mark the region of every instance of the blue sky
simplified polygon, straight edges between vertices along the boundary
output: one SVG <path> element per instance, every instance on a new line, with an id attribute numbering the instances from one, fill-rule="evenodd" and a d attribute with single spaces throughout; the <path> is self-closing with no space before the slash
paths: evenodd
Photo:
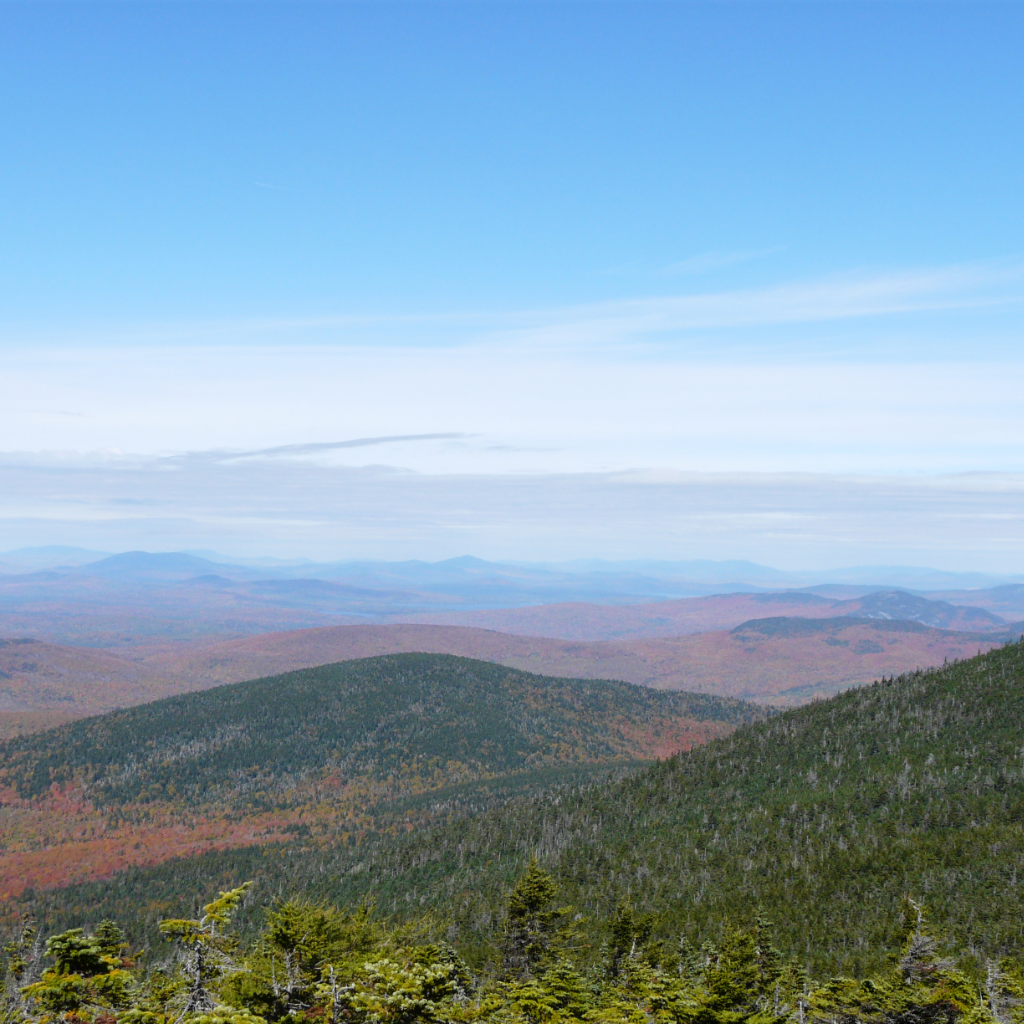
<path id="1" fill-rule="evenodd" d="M 5 105 L 3 304 L 8 321 L 30 325 L 348 313 L 379 314 L 507 310 L 758 284 L 872 267 L 898 269 L 1021 257 L 1020 46 L 1024 12 L 1019 4 L 700 3 L 132 4 L 4 4 L 2 83 Z"/>
<path id="2" fill-rule="evenodd" d="M 1023 5 L 1016 3 L 581 3 L 0 4 L 0 190 L 0 333 L 7 391 L 0 412 L 0 542 L 196 547 L 237 537 L 236 549 L 322 556 L 743 557 L 809 567 L 876 560 L 1024 571 L 1024 510 L 1005 496 L 1024 489 L 1024 278 Z M 441 437 L 277 454 L 321 492 L 365 471 L 393 481 L 372 490 L 381 522 L 406 502 L 409 479 L 433 486 L 430 514 L 372 536 L 342 527 L 347 511 L 306 508 L 300 494 L 238 527 L 275 475 L 264 455 L 232 463 L 236 509 L 204 507 L 193 471 L 181 475 L 173 513 L 143 477 L 187 452 L 230 452 L 418 434 Z M 584 532 L 558 510 L 612 478 L 616 497 Z M 628 531 L 639 475 L 678 489 L 638 531 Z M 762 518 L 735 516 L 736 479 L 773 496 Z M 714 537 L 681 515 L 698 480 L 705 518 L 723 495 Z M 920 486 L 966 495 L 963 515 L 921 500 Z M 497 494 L 522 494 L 522 515 L 488 518 Z M 919 536 L 900 525 L 911 509 L 935 522 Z M 837 529 L 833 497 L 841 494 L 845 527 Z M 787 508 L 802 524 L 778 534 Z"/>

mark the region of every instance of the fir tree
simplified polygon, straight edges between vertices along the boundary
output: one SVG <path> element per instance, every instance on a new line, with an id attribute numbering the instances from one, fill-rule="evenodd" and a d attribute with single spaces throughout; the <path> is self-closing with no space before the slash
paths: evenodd
<path id="1" fill-rule="evenodd" d="M 547 960 L 561 924 L 569 909 L 552 907 L 558 889 L 552 878 L 541 869 L 536 859 L 532 859 L 525 872 L 508 898 L 506 926 L 502 949 L 502 970 L 505 977 L 522 979 L 530 977 L 537 967 Z"/>

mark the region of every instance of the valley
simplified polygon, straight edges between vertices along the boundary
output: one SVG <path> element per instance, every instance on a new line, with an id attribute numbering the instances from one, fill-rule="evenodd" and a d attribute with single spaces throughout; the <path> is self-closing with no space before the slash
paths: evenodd
<path id="1" fill-rule="evenodd" d="M 914 623 L 842 618 L 837 619 L 765 618 L 742 623 L 733 628 L 674 637 L 608 642 L 575 642 L 471 628 L 418 625 L 346 626 L 259 636 L 200 646 L 162 648 L 134 653 L 145 672 L 186 681 L 189 687 L 209 686 L 338 660 L 412 651 L 453 654 L 487 660 L 532 672 L 568 677 L 620 679 L 654 688 L 709 693 L 774 704 L 797 704 L 881 677 L 966 657 L 1004 642 L 1006 635 L 939 630 Z"/>
<path id="2" fill-rule="evenodd" d="M 150 943 L 154 921 L 251 877 L 264 895 L 238 915 L 239 928 L 253 932 L 272 894 L 297 893 L 347 907 L 370 899 L 383 919 L 400 924 L 432 913 L 465 956 L 486 959 L 505 893 L 535 857 L 583 916 L 602 929 L 624 900 L 658 932 L 694 943 L 718 942 L 756 903 L 775 920 L 779 940 L 815 970 L 868 970 L 897 940 L 900 893 L 920 890 L 958 948 L 1016 950 L 1007 874 L 1024 867 L 1015 796 L 1022 777 L 1008 745 L 1018 724 L 1018 689 L 1024 690 L 1019 585 L 925 594 L 841 584 L 778 592 L 738 591 L 650 601 L 574 601 L 489 608 L 465 606 L 499 588 L 575 587 L 571 577 L 496 575 L 472 561 L 446 568 L 457 592 L 433 591 L 430 612 L 414 610 L 426 591 L 405 589 L 426 571 L 403 568 L 385 593 L 378 569 L 338 581 L 263 577 L 258 569 L 200 575 L 203 559 L 130 555 L 66 572 L 0 580 L 0 618 L 21 616 L 32 634 L 0 640 L 0 882 L 7 928 L 31 914 L 51 929 L 121 915 L 135 941 Z M 981 892 L 999 892 L 998 904 L 978 913 Z M 980 842 L 990 853 L 973 867 L 971 851 Z M 408 614 L 392 615 L 387 602 L 407 602 Z M 613 586 L 648 586 L 624 575 Z"/>
<path id="3" fill-rule="evenodd" d="M 809 976 L 881 977 L 907 941 L 907 900 L 923 901 L 935 929 L 973 978 L 998 956 L 1007 965 L 1024 958 L 1023 907 L 1015 879 L 1024 866 L 1024 777 L 1018 740 L 1024 729 L 1024 640 L 986 611 L 890 591 L 848 596 L 727 595 L 673 602 L 730 626 L 676 635 L 580 640 L 422 623 L 340 625 L 233 637 L 87 648 L 16 637 L 0 646 L 9 739 L 0 742 L 0 929 L 13 936 L 30 920 L 49 934 L 117 919 L 132 945 L 156 954 L 159 920 L 192 914 L 213 893 L 255 883 L 233 917 L 240 947 L 252 958 L 277 907 L 331 908 L 379 936 L 417 934 L 429 949 L 448 948 L 483 979 L 504 970 L 511 893 L 528 878 L 544 878 L 573 914 L 575 971 L 600 972 L 620 939 L 633 949 L 624 961 L 677 972 L 767 926 L 807 1005 L 834 1006 L 836 995 L 798 980 Z M 222 996 L 283 1021 L 272 998 L 225 984 Z M 734 618 L 751 608 L 814 613 Z"/>
<path id="4" fill-rule="evenodd" d="M 104 557 L 67 548 L 16 553 L 27 571 L 0 573 L 0 707 L 0 739 L 178 693 L 344 660 L 418 651 L 482 659 L 529 671 L 564 677 L 619 679 L 657 688 L 714 693 L 780 706 L 793 705 L 887 676 L 968 656 L 1022 635 L 1024 585 L 1011 583 L 980 589 L 924 593 L 839 583 L 776 591 L 758 589 L 781 575 L 748 563 L 646 564 L 629 568 L 512 566 L 466 558 L 440 563 L 360 563 L 329 565 L 235 565 L 189 554 L 130 552 Z M 721 591 L 652 601 L 659 591 Z M 552 600 L 586 594 L 585 602 Z"/>

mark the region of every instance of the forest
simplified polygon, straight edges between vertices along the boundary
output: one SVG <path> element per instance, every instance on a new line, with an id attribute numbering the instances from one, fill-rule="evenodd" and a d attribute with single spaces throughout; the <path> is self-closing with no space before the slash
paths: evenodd
<path id="1" fill-rule="evenodd" d="M 787 1022 L 1024 1021 L 1024 917 L 1018 876 L 1024 864 L 1024 642 L 967 660 L 891 679 L 743 725 L 729 735 L 651 763 L 566 764 L 499 779 L 471 779 L 403 799 L 434 808 L 411 830 L 369 828 L 330 844 L 298 831 L 286 842 L 245 846 L 130 868 L 106 879 L 10 897 L 5 908 L 8 1013 L 12 1018 L 121 1021 L 148 1024 L 281 1021 L 681 1021 L 706 1024 Z M 101 770 L 113 725 L 99 719 L 54 731 L 78 744 L 66 763 L 116 785 L 125 772 Z M 10 786 L 37 784 L 43 733 L 12 746 Z M 463 808 L 455 814 L 436 813 L 447 800 Z M 477 787 L 501 790 L 492 800 Z"/>
<path id="2" fill-rule="evenodd" d="M 550 678 L 475 660 L 442 655 L 402 654 L 333 664 L 173 697 L 0 743 L 0 797 L 4 823 L 0 839 L 0 894 L 102 877 L 130 865 L 259 843 L 282 843 L 301 835 L 322 847 L 364 840 L 368 833 L 400 833 L 502 803 L 512 794 L 542 789 L 552 780 L 587 777 L 606 768 L 617 772 L 634 761 L 662 757 L 734 730 L 738 724 L 767 717 L 764 709 L 740 701 L 695 694 L 661 692 L 623 682 Z"/>
<path id="3" fill-rule="evenodd" d="M 503 914 L 491 927 L 485 955 L 473 965 L 439 934 L 441 921 L 430 915 L 395 923 L 378 916 L 369 902 L 342 909 L 300 898 L 277 901 L 264 909 L 260 930 L 246 943 L 232 930 L 232 918 L 251 894 L 252 881 L 220 893 L 191 917 L 160 920 L 163 950 L 134 950 L 115 921 L 105 920 L 89 933 L 80 927 L 50 935 L 43 946 L 30 922 L 7 945 L 3 1012 L 5 1021 L 113 1024 L 253 1024 L 357 1021 L 376 1024 L 479 1021 L 499 1024 L 565 1024 L 591 1022 L 690 1024 L 827 1024 L 864 1022 L 1006 1024 L 1022 1019 L 1024 980 L 1019 964 L 1009 959 L 987 960 L 982 973 L 966 971 L 944 952 L 922 905 L 908 897 L 902 901 L 899 948 L 878 970 L 860 975 L 813 979 L 798 955 L 787 955 L 775 945 L 771 921 L 758 914 L 749 926 L 728 928 L 719 941 L 693 945 L 684 935 L 655 938 L 652 920 L 623 899 L 600 925 L 563 903 L 557 882 L 532 859 L 503 901 Z"/>

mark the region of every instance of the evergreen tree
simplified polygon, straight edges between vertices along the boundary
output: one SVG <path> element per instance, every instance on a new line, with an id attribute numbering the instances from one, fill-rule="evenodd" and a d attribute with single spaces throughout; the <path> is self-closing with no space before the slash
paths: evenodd
<path id="1" fill-rule="evenodd" d="M 236 966 L 229 955 L 234 945 L 222 932 L 253 883 L 247 882 L 235 889 L 221 892 L 219 898 L 204 906 L 204 914 L 198 919 L 167 919 L 160 921 L 159 928 L 168 940 L 177 942 L 182 952 L 182 970 L 188 985 L 180 1020 L 190 1015 L 212 1012 L 216 1006 L 209 989 L 210 983 Z"/>
<path id="2" fill-rule="evenodd" d="M 114 1009 L 126 1007 L 131 976 L 116 953 L 110 952 L 106 934 L 103 938 L 86 934 L 82 928 L 75 928 L 48 938 L 44 955 L 53 960 L 53 966 L 44 971 L 39 981 L 26 986 L 21 990 L 27 999 L 50 1013 L 63 1014 L 85 1008 L 100 1009 Z"/>
<path id="3" fill-rule="evenodd" d="M 627 901 L 623 899 L 618 902 L 609 927 L 609 937 L 607 950 L 606 973 L 612 979 L 619 977 L 627 961 L 642 958 L 650 959 L 650 951 L 647 947 L 651 939 L 654 923 L 650 915 L 637 916 Z"/>
<path id="4" fill-rule="evenodd" d="M 522 979 L 530 977 L 537 967 L 547 960 L 561 924 L 569 909 L 552 907 L 558 890 L 554 880 L 542 870 L 534 857 L 508 898 L 505 933 L 502 945 L 502 971 L 505 978 Z"/>

